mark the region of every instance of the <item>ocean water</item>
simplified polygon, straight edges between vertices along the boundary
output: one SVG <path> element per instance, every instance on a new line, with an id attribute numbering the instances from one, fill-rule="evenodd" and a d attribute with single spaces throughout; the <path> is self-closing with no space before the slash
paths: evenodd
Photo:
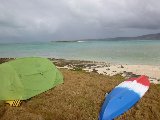
<path id="1" fill-rule="evenodd" d="M 138 40 L 126 41 L 120 40 L 118 41 L 87 41 L 67 42 L 56 42 L 36 43 L 16 43 L 0 44 L 0 57 L 21 57 L 36 56 L 45 57 L 60 58 L 78 60 L 102 61 L 106 62 L 122 64 L 143 64 L 156 65 L 160 65 L 160 41 L 156 40 Z"/>

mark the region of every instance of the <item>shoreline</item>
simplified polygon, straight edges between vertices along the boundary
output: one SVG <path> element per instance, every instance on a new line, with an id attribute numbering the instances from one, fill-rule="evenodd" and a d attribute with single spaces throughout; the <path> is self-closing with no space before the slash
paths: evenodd
<path id="1" fill-rule="evenodd" d="M 150 82 L 156 84 L 160 84 L 160 66 L 150 65 L 136 65 L 118 64 L 114 64 L 106 62 L 91 61 L 75 60 L 58 59 L 54 58 L 47 58 L 50 59 L 58 68 L 65 69 L 72 69 L 78 71 L 83 71 L 81 70 L 88 72 L 95 72 L 99 74 L 107 75 L 112 76 L 118 74 L 119 74 L 126 78 L 127 79 L 133 77 L 137 77 L 141 75 L 145 75 L 149 77 Z M 6 62 L 12 60 L 17 58 L 0 58 L 0 63 Z"/>

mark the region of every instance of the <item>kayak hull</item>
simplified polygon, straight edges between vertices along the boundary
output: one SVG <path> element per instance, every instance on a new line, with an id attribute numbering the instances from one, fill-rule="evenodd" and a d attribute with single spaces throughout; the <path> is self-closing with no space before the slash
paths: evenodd
<path id="1" fill-rule="evenodd" d="M 111 120 L 117 117 L 125 112 L 129 109 L 136 103 L 138 102 L 148 89 L 149 87 L 149 81 L 147 77 L 143 76 L 139 77 L 141 78 L 134 79 L 130 79 L 126 81 L 123 82 L 111 91 L 106 97 L 101 109 L 99 116 L 99 120 Z M 145 82 L 145 84 L 141 84 L 144 82 Z"/>

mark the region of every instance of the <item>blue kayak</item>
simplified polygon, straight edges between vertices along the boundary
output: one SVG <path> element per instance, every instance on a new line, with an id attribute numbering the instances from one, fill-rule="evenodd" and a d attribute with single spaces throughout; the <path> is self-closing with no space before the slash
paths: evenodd
<path id="1" fill-rule="evenodd" d="M 143 75 L 138 78 L 133 78 L 125 81 L 120 84 L 111 91 L 106 97 L 101 109 L 99 117 L 99 120 L 112 120 L 125 112 L 133 106 L 136 102 L 140 100 L 145 93 L 149 88 L 150 83 L 147 77 Z"/>

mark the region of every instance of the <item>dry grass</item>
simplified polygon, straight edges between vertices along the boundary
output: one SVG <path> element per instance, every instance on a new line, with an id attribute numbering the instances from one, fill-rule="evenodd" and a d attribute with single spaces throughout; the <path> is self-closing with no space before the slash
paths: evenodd
<path id="1" fill-rule="evenodd" d="M 100 108 L 104 100 L 105 93 L 110 91 L 124 79 L 118 75 L 112 77 L 96 74 L 98 73 L 86 73 L 82 71 L 73 71 L 61 69 L 64 76 L 64 83 L 44 93 L 34 97 L 27 101 L 23 102 L 22 106 L 16 108 L 14 107 L 4 106 L 4 104 L 0 104 L 0 119 L 3 120 L 97 120 Z M 139 120 L 146 119 L 150 120 L 152 119 L 157 120 L 160 116 L 159 117 L 160 111 L 160 91 L 156 85 L 151 85 L 151 87 L 145 96 L 131 109 L 123 115 L 118 118 L 119 119 Z"/>

